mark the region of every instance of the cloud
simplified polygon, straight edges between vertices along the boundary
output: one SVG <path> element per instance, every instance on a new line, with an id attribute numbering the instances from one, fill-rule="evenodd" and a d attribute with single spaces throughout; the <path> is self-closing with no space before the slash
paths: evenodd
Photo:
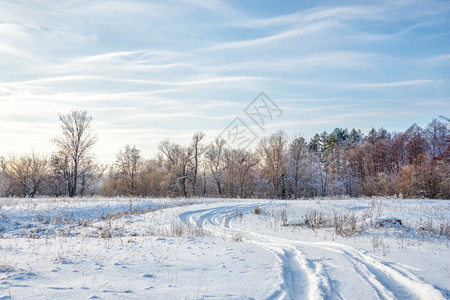
<path id="1" fill-rule="evenodd" d="M 445 63 L 450 61 L 450 54 L 443 54 L 445 55 L 440 55 L 427 58 L 422 61 L 427 62 Z"/>
<path id="2" fill-rule="evenodd" d="M 271 35 L 259 38 L 240 41 L 230 42 L 225 43 L 210 47 L 205 50 L 207 51 L 228 49 L 245 48 L 256 47 L 276 43 L 282 40 L 296 37 L 297 38 L 301 36 L 316 33 L 320 31 L 338 26 L 336 22 L 327 21 L 322 23 L 308 25 L 303 27 L 290 29 Z"/>
<path id="3" fill-rule="evenodd" d="M 327 81 L 299 81 L 297 80 L 285 81 L 292 85 L 304 86 L 327 87 L 340 90 L 357 89 L 375 89 L 396 88 L 400 88 L 412 86 L 418 86 L 429 85 L 442 84 L 446 81 L 442 79 L 414 79 L 410 80 L 395 81 L 381 82 L 344 82 L 331 80 Z"/>
<path id="4" fill-rule="evenodd" d="M 430 79 L 418 79 L 414 80 L 407 80 L 401 81 L 385 82 L 363 83 L 348 83 L 341 85 L 348 88 L 393 88 L 398 87 L 413 86 L 422 85 L 435 84 L 439 84 L 443 82 L 442 80 Z"/>
<path id="5" fill-rule="evenodd" d="M 181 0 L 178 2 L 182 3 L 186 3 L 194 5 L 200 7 L 216 14 L 219 14 L 224 15 L 229 17 L 242 18 L 247 16 L 240 11 L 227 4 L 227 3 L 223 1 L 213 0 L 208 1 L 196 0 Z"/>
<path id="6" fill-rule="evenodd" d="M 236 26 L 255 28 L 269 28 L 279 26 L 303 26 L 325 20 L 334 20 L 340 23 L 348 20 L 361 19 L 370 19 L 379 20 L 384 18 L 383 14 L 386 8 L 378 6 L 342 6 L 340 7 L 335 7 L 331 8 L 327 7 L 320 7 L 299 11 L 292 13 L 279 16 L 254 19 L 256 18 L 248 18 L 244 20 L 239 20 L 230 25 Z"/>
<path id="7" fill-rule="evenodd" d="M 215 69 L 222 72 L 239 71 L 263 71 L 267 70 L 274 71 L 298 70 L 322 68 L 329 69 L 364 69 L 369 68 L 376 64 L 377 61 L 385 59 L 382 55 L 375 53 L 366 53 L 351 51 L 330 51 L 332 52 L 317 53 L 296 58 L 281 58 L 274 60 L 256 60 L 244 62 L 236 62 L 219 66 Z"/>

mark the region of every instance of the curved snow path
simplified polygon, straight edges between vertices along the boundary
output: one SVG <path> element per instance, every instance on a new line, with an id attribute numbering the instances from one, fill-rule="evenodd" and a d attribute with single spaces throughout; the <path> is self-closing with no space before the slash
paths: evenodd
<path id="1" fill-rule="evenodd" d="M 424 282 L 404 268 L 392 263 L 381 262 L 374 256 L 365 251 L 347 245 L 330 242 L 305 242 L 287 239 L 233 227 L 233 221 L 237 215 L 251 212 L 255 206 L 263 207 L 271 204 L 265 203 L 236 204 L 216 206 L 209 208 L 184 212 L 179 217 L 183 222 L 194 224 L 218 236 L 225 236 L 231 238 L 242 236 L 246 242 L 255 244 L 273 253 L 279 262 L 279 271 L 280 279 L 267 299 L 345 299 L 349 298 L 372 299 L 444 299 L 443 295 L 433 286 Z M 318 252 L 323 258 L 315 258 Z"/>

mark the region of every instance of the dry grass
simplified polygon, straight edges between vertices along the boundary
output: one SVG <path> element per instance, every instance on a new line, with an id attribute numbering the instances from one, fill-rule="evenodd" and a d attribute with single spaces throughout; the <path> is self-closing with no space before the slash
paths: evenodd
<path id="1" fill-rule="evenodd" d="M 384 257 L 386 255 L 390 252 L 390 245 L 385 242 L 384 239 L 379 236 L 374 236 L 372 239 L 372 245 L 374 253 L 377 249 L 381 249 Z"/>
<path id="2" fill-rule="evenodd" d="M 241 234 L 242 233 L 236 232 L 231 236 L 231 240 L 234 242 L 243 242 L 243 238 Z"/>
<path id="3" fill-rule="evenodd" d="M 169 236 L 174 237 L 186 237 L 190 238 L 197 237 L 202 237 L 206 235 L 206 231 L 204 229 L 197 226 L 181 222 L 182 221 L 172 221 L 170 226 L 169 235 Z"/>
<path id="4" fill-rule="evenodd" d="M 10 264 L 5 262 L 1 262 L 3 263 L 0 263 L 0 273 L 5 273 L 12 272 L 16 269 Z"/>
<path id="5" fill-rule="evenodd" d="M 261 207 L 257 206 L 255 206 L 252 211 L 253 214 L 258 215 L 262 214 L 263 213 L 263 209 Z"/>
<path id="6" fill-rule="evenodd" d="M 336 235 L 346 237 L 361 233 L 367 229 L 368 225 L 365 221 L 365 217 L 357 217 L 354 213 L 348 212 L 347 213 L 337 212 L 325 214 L 325 213 L 314 210 L 307 214 L 299 221 L 291 223 L 286 216 L 286 211 L 282 211 L 281 214 L 282 226 L 303 226 L 311 229 L 315 231 L 324 228 L 333 228 Z"/>
<path id="7" fill-rule="evenodd" d="M 99 218 L 102 220 L 114 220 L 119 219 L 125 216 L 127 216 L 143 214 L 156 211 L 169 207 L 169 206 L 156 207 L 152 207 L 143 209 L 139 209 L 133 208 L 130 204 L 130 209 L 127 210 L 114 212 L 103 215 Z"/>
<path id="8" fill-rule="evenodd" d="M 435 224 L 432 219 L 428 219 L 427 221 L 421 223 L 417 231 L 417 234 L 419 238 L 424 238 L 428 236 L 441 237 L 448 239 L 450 238 L 450 223 L 447 221 L 441 223 Z"/>

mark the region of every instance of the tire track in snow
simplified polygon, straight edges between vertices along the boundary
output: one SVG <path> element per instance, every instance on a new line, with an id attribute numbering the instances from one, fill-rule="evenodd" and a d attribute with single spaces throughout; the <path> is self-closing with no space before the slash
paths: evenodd
<path id="1" fill-rule="evenodd" d="M 348 259 L 358 263 L 369 270 L 377 279 L 380 282 L 386 287 L 388 287 L 393 294 L 395 299 L 404 298 L 413 298 L 415 295 L 423 299 L 443 299 L 442 294 L 430 284 L 423 283 L 420 279 L 405 270 L 402 272 L 395 268 L 382 263 L 371 256 L 361 251 L 343 251 L 343 253 Z"/>
<path id="2" fill-rule="evenodd" d="M 323 275 L 323 266 L 310 260 L 297 248 L 288 244 L 279 244 L 275 242 L 253 239 L 245 239 L 246 242 L 252 243 L 272 252 L 276 256 L 278 261 L 282 280 L 267 299 L 318 299 L 329 298 L 330 288 L 328 277 Z M 244 213 L 250 212 L 256 204 L 247 205 L 240 205 L 224 206 L 194 211 L 189 211 L 181 214 L 180 219 L 184 222 L 189 222 L 205 229 L 216 235 L 232 238 L 234 233 L 240 231 L 229 227 L 230 221 L 234 219 L 237 211 Z M 257 205 L 261 207 L 268 205 L 265 203 Z M 216 228 L 222 229 L 222 231 L 217 230 Z"/>
<path id="3" fill-rule="evenodd" d="M 344 258 L 350 262 L 355 272 L 365 280 L 374 290 L 378 299 L 424 299 L 428 300 L 437 299 L 445 299 L 440 291 L 430 284 L 422 282 L 418 277 L 405 270 L 401 271 L 395 267 L 384 264 L 365 252 L 344 244 L 324 242 L 310 242 L 292 241 L 285 239 L 261 234 L 240 229 L 235 229 L 247 234 L 255 236 L 259 238 L 265 238 L 284 243 L 295 245 L 299 245 L 310 248 L 317 248 L 328 251 L 337 252 Z"/>
<path id="4" fill-rule="evenodd" d="M 424 282 L 407 270 L 399 266 L 392 263 L 384 263 L 380 261 L 374 256 L 363 250 L 358 250 L 350 246 L 338 243 L 322 242 L 296 242 L 310 247 L 314 247 L 339 253 L 341 255 L 351 263 L 355 272 L 365 279 L 374 289 L 379 299 L 444 299 L 442 293 L 432 285 Z"/>
<path id="5" fill-rule="evenodd" d="M 383 263 L 368 253 L 343 244 L 327 242 L 307 242 L 295 241 L 233 227 L 231 223 L 236 216 L 236 212 L 249 213 L 255 205 L 261 207 L 269 205 L 266 203 L 253 203 L 215 207 L 201 210 L 186 212 L 180 215 L 181 220 L 192 223 L 209 231 L 216 235 L 232 237 L 238 233 L 248 238 L 244 241 L 258 245 L 274 253 L 280 263 L 280 269 L 282 281 L 267 299 L 344 299 L 337 288 L 333 285 L 330 277 L 324 265 L 308 257 L 301 249 L 311 251 L 318 249 L 337 254 L 336 260 L 342 265 L 349 264 L 354 271 L 367 285 L 373 289 L 374 297 L 378 299 L 444 299 L 442 293 L 433 286 L 424 282 L 407 270 Z"/>

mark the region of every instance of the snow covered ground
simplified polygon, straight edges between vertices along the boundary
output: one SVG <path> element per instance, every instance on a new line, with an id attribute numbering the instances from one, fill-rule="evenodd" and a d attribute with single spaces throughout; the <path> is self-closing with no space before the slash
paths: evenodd
<path id="1" fill-rule="evenodd" d="M 450 295 L 450 202 L 441 200 L 364 199 L 287 201 L 220 199 L 141 199 L 137 198 L 27 199 L 0 199 L 0 299 L 48 299 L 52 298 L 81 299 L 201 299 L 205 298 L 226 299 L 448 299 Z"/>

